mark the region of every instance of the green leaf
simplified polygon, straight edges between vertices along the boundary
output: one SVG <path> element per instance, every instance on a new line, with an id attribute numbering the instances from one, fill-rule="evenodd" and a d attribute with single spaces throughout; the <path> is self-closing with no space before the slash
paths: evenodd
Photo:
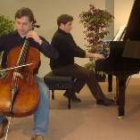
<path id="1" fill-rule="evenodd" d="M 0 14 L 0 36 L 1 36 L 10 32 L 14 30 L 14 21 L 10 20 L 9 18 L 5 16 Z"/>

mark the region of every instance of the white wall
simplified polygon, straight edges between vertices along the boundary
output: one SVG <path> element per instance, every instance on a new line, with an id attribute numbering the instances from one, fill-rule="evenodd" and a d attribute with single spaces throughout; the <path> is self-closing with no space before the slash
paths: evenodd
<path id="1" fill-rule="evenodd" d="M 28 7 L 32 9 L 37 20 L 41 27 L 40 29 L 37 29 L 39 33 L 45 37 L 50 41 L 53 34 L 57 28 L 56 21 L 57 17 L 61 14 L 66 13 L 71 15 L 74 16 L 74 21 L 72 33 L 74 37 L 74 38 L 78 45 L 84 48 L 85 40 L 84 42 L 83 26 L 79 23 L 79 19 L 78 17 L 80 13 L 84 10 L 87 10 L 90 3 L 91 3 L 100 8 L 104 8 L 105 6 L 105 0 L 1 0 L 0 3 L 0 14 L 3 14 L 8 16 L 14 19 L 14 15 L 17 9 L 21 8 L 22 7 Z M 40 76 L 42 76 L 50 70 L 49 65 L 49 59 L 42 56 L 42 64 L 39 73 Z M 82 65 L 83 64 L 85 63 L 86 59 L 76 59 L 77 62 Z"/>
<path id="2" fill-rule="evenodd" d="M 114 6 L 115 4 L 114 9 L 114 18 L 115 16 L 114 23 L 114 34 L 116 34 L 116 33 L 122 25 L 126 23 L 127 24 L 130 14 L 134 1 L 135 0 L 126 0 L 128 1 L 124 0 L 114 0 Z"/>

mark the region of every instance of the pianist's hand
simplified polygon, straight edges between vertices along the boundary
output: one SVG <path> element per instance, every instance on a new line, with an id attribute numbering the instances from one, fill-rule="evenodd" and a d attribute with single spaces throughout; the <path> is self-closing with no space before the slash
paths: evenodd
<path id="1" fill-rule="evenodd" d="M 92 53 L 91 56 L 92 58 L 101 59 L 105 59 L 104 55 L 97 53 Z"/>
<path id="2" fill-rule="evenodd" d="M 86 52 L 86 57 L 89 58 L 101 59 L 105 59 L 104 55 L 97 53 Z"/>

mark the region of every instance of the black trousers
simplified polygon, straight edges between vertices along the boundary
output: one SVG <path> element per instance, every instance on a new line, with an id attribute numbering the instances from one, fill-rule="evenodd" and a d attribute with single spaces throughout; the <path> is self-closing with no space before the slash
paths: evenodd
<path id="1" fill-rule="evenodd" d="M 59 68 L 53 70 L 54 75 L 63 76 L 71 76 L 73 78 L 74 82 L 72 89 L 69 91 L 66 92 L 76 93 L 75 92 L 79 93 L 82 88 L 86 83 L 89 88 L 92 94 L 95 98 L 95 99 L 99 100 L 105 98 L 105 96 L 102 91 L 95 76 L 95 75 L 94 71 L 91 71 L 83 67 L 76 64 L 71 64 L 73 65 L 69 65 Z"/>

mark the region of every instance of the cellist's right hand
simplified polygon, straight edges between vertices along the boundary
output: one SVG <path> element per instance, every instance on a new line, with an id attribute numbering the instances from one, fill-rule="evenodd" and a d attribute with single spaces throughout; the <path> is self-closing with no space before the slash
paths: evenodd
<path id="1" fill-rule="evenodd" d="M 19 78 L 23 79 L 23 78 L 22 74 L 18 72 L 14 72 L 13 75 L 13 79 L 16 80 L 14 79 Z"/>

